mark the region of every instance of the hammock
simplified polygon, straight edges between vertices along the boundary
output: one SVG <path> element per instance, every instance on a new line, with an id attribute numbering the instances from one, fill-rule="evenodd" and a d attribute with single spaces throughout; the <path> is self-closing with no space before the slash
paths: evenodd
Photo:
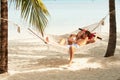
<path id="1" fill-rule="evenodd" d="M 42 36 L 38 36 L 34 31 L 29 28 L 28 29 L 29 31 L 36 36 L 41 39 L 44 43 L 49 46 L 49 50 L 51 45 L 52 46 L 53 46 L 57 48 L 58 46 L 58 48 L 62 48 L 63 50 L 60 51 L 65 51 L 67 49 L 68 51 L 68 49 L 65 44 L 64 46 L 62 45 L 60 45 L 60 40 L 63 39 L 67 39 L 70 34 L 75 34 L 79 32 L 81 30 L 77 29 L 77 30 L 70 33 L 68 33 L 64 35 L 58 35 L 60 36 L 56 35 L 50 35 L 48 36 L 50 40 L 51 41 L 47 44 L 46 39 L 45 40 Z M 103 24 L 104 26 L 104 21 L 107 16 L 107 15 L 98 22 L 87 26 L 82 27 L 80 28 L 85 29 L 91 32 L 96 32 L 98 35 L 100 33 L 101 27 Z M 2 19 L 12 23 L 13 24 L 18 27 L 17 30 L 20 34 L 20 29 L 19 25 L 10 21 L 9 21 L 6 19 L 0 18 Z M 82 48 L 86 46 L 85 50 L 86 48 L 87 50 L 89 46 L 90 47 L 94 44 L 93 43 L 88 45 L 82 46 L 79 47 L 83 49 L 82 50 L 85 48 Z"/>
<path id="2" fill-rule="evenodd" d="M 67 42 L 65 45 L 61 45 L 60 42 L 63 38 L 64 41 L 66 41 L 70 34 L 75 34 L 79 32 L 81 30 L 77 29 L 77 30 L 70 33 L 69 33 L 62 35 L 46 35 L 49 37 L 49 41 L 48 44 L 44 38 L 43 38 L 39 36 L 33 31 L 29 28 L 28 29 L 28 30 L 39 38 L 44 42 L 46 43 L 45 45 L 49 48 L 46 48 L 50 51 L 52 51 L 64 53 L 68 53 L 68 49 L 69 49 L 67 46 Z M 104 18 L 98 22 L 91 25 L 90 25 L 83 27 L 82 28 L 82 29 L 86 29 L 90 31 L 91 32 L 97 32 L 95 33 L 100 34 L 100 30 L 102 25 L 103 25 L 104 21 L 105 18 Z M 99 44 L 97 43 L 101 41 L 97 41 L 94 43 L 91 43 L 86 45 L 80 46 L 80 47 L 76 49 L 76 53 L 80 53 L 78 52 L 82 50 L 83 53 L 83 51 L 87 51 L 87 50 L 92 48 L 96 46 L 95 45 L 96 43 Z"/>

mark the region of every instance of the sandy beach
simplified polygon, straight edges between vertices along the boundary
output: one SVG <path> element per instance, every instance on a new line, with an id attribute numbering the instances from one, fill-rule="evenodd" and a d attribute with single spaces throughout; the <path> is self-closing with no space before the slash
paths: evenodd
<path id="1" fill-rule="evenodd" d="M 9 49 L 8 57 L 9 55 L 8 69 L 8 73 L 2 74 L 0 74 L 0 80 L 120 80 L 120 37 L 118 33 L 117 40 L 117 44 L 115 54 L 113 57 L 105 58 L 104 56 L 106 51 L 108 39 L 108 36 L 104 34 L 103 36 L 103 40 L 102 41 L 98 41 L 95 43 L 88 45 L 82 47 L 76 50 L 73 62 L 71 66 L 68 66 L 69 56 L 68 52 L 68 48 L 62 47 L 56 45 L 50 44 L 45 44 L 37 38 L 32 38 L 21 40 L 9 40 L 9 44 L 8 51 Z M 54 36 L 50 36 L 51 39 L 50 40 L 54 39 L 54 40 L 58 39 L 58 38 Z"/>

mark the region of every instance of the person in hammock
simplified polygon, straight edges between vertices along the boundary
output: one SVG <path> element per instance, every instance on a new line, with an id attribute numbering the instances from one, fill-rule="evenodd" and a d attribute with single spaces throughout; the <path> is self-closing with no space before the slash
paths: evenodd
<path id="1" fill-rule="evenodd" d="M 76 49 L 77 47 L 91 43 L 94 43 L 96 41 L 97 37 L 100 39 L 103 39 L 99 37 L 94 34 L 96 33 L 90 33 L 87 29 L 86 31 L 85 29 L 77 33 L 77 35 L 75 34 L 71 34 L 68 39 L 69 51 L 70 58 L 69 62 L 69 66 L 71 64 L 74 56 L 75 47 Z"/>
<path id="2" fill-rule="evenodd" d="M 69 62 L 69 66 L 71 64 L 74 56 L 75 48 L 79 48 L 78 47 L 86 44 L 88 40 L 88 35 L 86 33 L 85 31 L 79 39 L 78 36 L 75 34 L 71 34 L 68 39 L 69 51 L 70 58 Z"/>

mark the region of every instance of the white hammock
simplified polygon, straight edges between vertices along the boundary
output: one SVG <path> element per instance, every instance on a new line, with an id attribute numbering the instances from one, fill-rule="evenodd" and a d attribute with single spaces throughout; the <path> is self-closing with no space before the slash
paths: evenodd
<path id="1" fill-rule="evenodd" d="M 53 38 L 49 40 L 51 41 L 47 44 L 46 44 L 49 48 L 49 50 L 53 50 L 54 49 L 54 52 L 55 50 L 59 50 L 59 52 L 62 51 L 62 52 L 66 52 L 67 51 L 68 53 L 68 49 L 67 45 L 63 45 L 65 46 L 59 44 L 60 39 L 64 38 L 67 39 L 70 34 L 73 33 L 78 33 L 79 31 L 80 30 L 75 30 L 77 31 L 74 31 L 70 33 L 63 35 L 58 36 L 58 35 L 54 38 L 50 36 L 47 37 L 51 38 Z M 89 25 L 81 28 L 85 29 L 84 28 L 91 32 L 96 32 L 98 35 L 100 31 L 100 26 L 103 25 L 104 21 L 106 17 L 106 15 L 103 19 L 98 22 L 91 25 Z M 90 46 L 91 48 L 94 43 L 86 45 L 83 46 L 80 46 L 81 51 L 82 50 L 86 50 L 90 48 Z M 46 43 L 45 39 L 44 38 L 39 36 L 33 31 L 29 28 L 28 29 L 29 31 L 33 33 L 33 34 L 39 38 L 44 42 Z M 19 33 L 20 31 L 20 26 L 19 25 L 12 22 L 12 24 L 13 24 L 19 28 L 17 29 Z M 9 20 L 6 19 L 0 18 L 7 21 Z M 58 48 L 59 49 L 56 49 L 54 48 Z M 51 35 L 54 36 L 56 35 Z M 11 22 L 10 20 L 9 22 Z M 55 47 L 53 48 L 51 47 Z"/>

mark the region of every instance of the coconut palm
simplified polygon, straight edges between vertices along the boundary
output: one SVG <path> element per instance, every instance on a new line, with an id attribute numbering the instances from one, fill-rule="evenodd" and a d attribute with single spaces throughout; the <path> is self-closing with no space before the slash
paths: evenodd
<path id="1" fill-rule="evenodd" d="M 26 20 L 30 20 L 28 21 L 31 25 L 32 24 L 33 27 L 37 27 L 35 28 L 40 31 L 43 37 L 44 34 L 43 33 L 48 21 L 47 17 L 49 14 L 45 6 L 42 2 L 42 0 L 10 0 L 16 4 L 16 8 L 20 8 L 21 12 L 21 17 L 25 19 Z"/>
<path id="2" fill-rule="evenodd" d="M 8 60 L 7 62 L 8 58 L 8 47 L 7 49 L 8 45 L 8 22 L 3 20 L 0 21 L 1 22 L 0 25 L 0 73 L 7 72 L 7 64 Z M 1 10 L 0 8 L 1 12 L 0 10 L 1 14 L 1 17 L 7 19 L 8 17 L 8 11 L 7 4 L 7 0 L 1 0 L 1 4 L 0 2 L 1 6 Z"/>
<path id="3" fill-rule="evenodd" d="M 49 14 L 45 6 L 42 2 L 41 0 L 11 0 L 12 3 L 13 1 L 16 6 L 16 8 L 20 8 L 21 12 L 21 17 L 25 19 L 26 21 L 27 19 L 29 23 L 34 27 L 43 35 L 43 33 L 48 21 L 47 17 Z M 0 30 L 0 73 L 3 73 L 8 71 L 8 22 L 4 20 L 3 19 L 6 19 L 7 21 L 8 17 L 8 9 L 7 0 L 0 0 L 1 1 L 0 5 L 1 3 L 1 18 L 4 18 L 0 21 L 1 22 L 0 25 L 1 25 Z"/>
<path id="4" fill-rule="evenodd" d="M 109 11 L 111 14 L 110 15 L 110 22 L 109 20 L 110 24 L 110 28 L 109 35 L 109 39 L 107 51 L 105 55 L 105 57 L 114 56 L 114 54 L 116 46 L 116 20 L 115 7 L 115 0 L 109 0 Z M 112 12 L 113 13 L 111 13 L 111 12 Z"/>

